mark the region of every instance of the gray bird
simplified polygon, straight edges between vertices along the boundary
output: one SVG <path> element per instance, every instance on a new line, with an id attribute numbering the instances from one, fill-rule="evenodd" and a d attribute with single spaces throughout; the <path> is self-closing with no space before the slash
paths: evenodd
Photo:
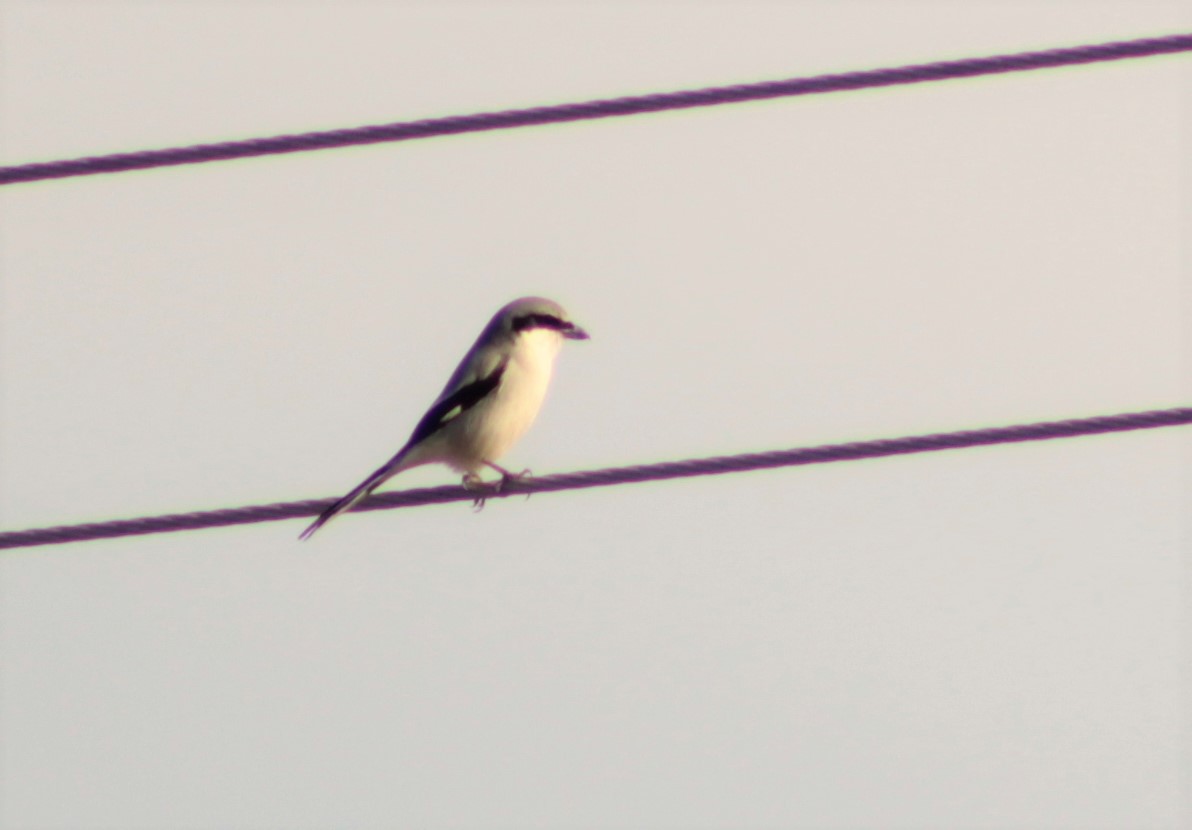
<path id="1" fill-rule="evenodd" d="M 430 463 L 442 463 L 462 473 L 464 486 L 475 490 L 483 487 L 479 474 L 485 466 L 502 474 L 502 481 L 519 477 L 495 464 L 531 426 L 545 397 L 555 360 L 564 339 L 588 340 L 588 334 L 570 321 L 562 306 L 548 299 L 528 296 L 509 303 L 495 314 L 454 372 L 443 391 L 416 426 L 408 441 L 389 461 L 326 510 L 298 538 L 305 540 L 340 512 L 348 511 L 385 481 L 404 470 Z"/>

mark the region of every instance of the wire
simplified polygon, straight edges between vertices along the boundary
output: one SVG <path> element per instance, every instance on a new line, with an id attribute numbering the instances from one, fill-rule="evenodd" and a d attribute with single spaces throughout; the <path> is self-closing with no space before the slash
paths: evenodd
<path id="1" fill-rule="evenodd" d="M 881 87 L 1160 55 L 1192 50 L 1192 33 L 1168 36 L 872 70 L 556 105 L 235 141 L 0 167 L 0 185 L 23 182 L 351 146 L 621 116 L 784 97 Z"/>
<path id="2" fill-rule="evenodd" d="M 1010 443 L 1065 438 L 1115 432 L 1192 424 L 1192 407 L 1161 410 L 841 444 L 575 472 L 508 482 L 500 492 L 485 497 L 495 498 L 697 476 L 826 463 Z M 0 533 L 0 549 L 42 545 L 272 521 L 317 515 L 337 499 L 311 500 Z M 445 486 L 372 495 L 353 510 L 375 510 L 474 500 L 477 494 L 460 486 Z"/>

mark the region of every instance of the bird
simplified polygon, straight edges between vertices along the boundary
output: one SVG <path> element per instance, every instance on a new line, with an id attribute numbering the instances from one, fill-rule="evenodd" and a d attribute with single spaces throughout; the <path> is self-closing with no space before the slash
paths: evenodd
<path id="1" fill-rule="evenodd" d="M 557 302 L 541 297 L 523 297 L 506 304 L 494 315 L 454 371 L 440 395 L 420 419 L 406 443 L 387 462 L 319 515 L 298 537 L 304 541 L 335 516 L 349 510 L 387 480 L 405 470 L 430 463 L 442 463 L 463 474 L 463 486 L 475 490 L 498 490 L 503 482 L 521 480 L 529 471 L 513 474 L 496 463 L 530 427 L 543 403 L 556 359 L 564 340 L 588 340 L 588 333 L 571 321 L 566 311 Z M 501 474 L 501 481 L 485 485 L 479 474 L 486 467 Z M 483 495 L 477 497 L 477 506 L 483 505 Z"/>

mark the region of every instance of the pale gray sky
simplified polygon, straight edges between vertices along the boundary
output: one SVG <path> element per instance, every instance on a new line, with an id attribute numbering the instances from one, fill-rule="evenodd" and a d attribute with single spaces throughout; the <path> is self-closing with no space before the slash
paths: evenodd
<path id="1" fill-rule="evenodd" d="M 0 827 L 7 828 L 386 827 L 1178 828 L 1190 822 L 1188 432 L 1186 428 L 498 501 L 476 516 L 464 504 L 345 516 L 300 546 L 301 521 L 9 552 L 0 557 Z M 1168 57 L 974 80 L 9 187 L 0 192 L 0 528 L 9 529 L 342 494 L 399 447 L 489 315 L 510 298 L 534 292 L 561 300 L 594 337 L 566 349 L 541 420 L 506 461 L 545 472 L 1187 405 L 1192 149 L 1192 58 Z M 81 3 L 0 1 L 0 161 L 11 163 L 1071 45 L 1192 30 L 1189 2 L 881 3 Z M 449 471 L 427 467 L 393 481 L 394 488 L 453 482 Z"/>

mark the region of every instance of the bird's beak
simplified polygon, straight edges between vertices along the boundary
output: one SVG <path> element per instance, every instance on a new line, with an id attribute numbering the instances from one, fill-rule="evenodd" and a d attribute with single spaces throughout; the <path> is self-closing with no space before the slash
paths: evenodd
<path id="1" fill-rule="evenodd" d="M 563 336 L 568 339 L 581 340 L 585 340 L 590 339 L 588 333 L 580 327 L 572 325 L 572 327 L 563 332 Z"/>

